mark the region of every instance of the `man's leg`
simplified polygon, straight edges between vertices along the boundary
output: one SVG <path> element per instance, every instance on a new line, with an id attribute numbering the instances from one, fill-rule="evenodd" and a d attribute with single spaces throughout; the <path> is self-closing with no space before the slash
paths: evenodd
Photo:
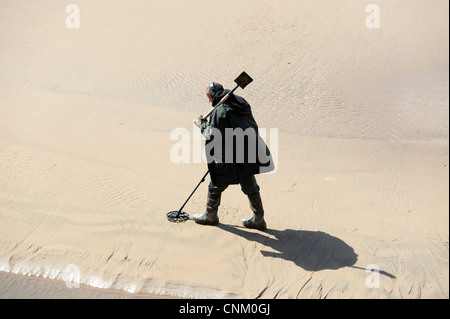
<path id="1" fill-rule="evenodd" d="M 259 185 L 257 184 L 256 179 L 253 174 L 251 176 L 247 178 L 241 182 L 241 188 L 244 193 L 249 197 L 250 207 L 253 212 L 253 216 L 249 219 L 245 219 L 242 221 L 244 226 L 248 228 L 254 228 L 262 231 L 268 228 L 264 219 L 264 212 L 261 198 Z"/>
<path id="2" fill-rule="evenodd" d="M 206 211 L 202 214 L 197 214 L 193 215 L 193 218 L 196 223 L 206 225 L 216 225 L 220 222 L 217 214 L 220 203 L 222 192 L 229 186 L 218 187 L 214 185 L 211 181 L 208 187 L 207 201 L 206 206 Z"/>

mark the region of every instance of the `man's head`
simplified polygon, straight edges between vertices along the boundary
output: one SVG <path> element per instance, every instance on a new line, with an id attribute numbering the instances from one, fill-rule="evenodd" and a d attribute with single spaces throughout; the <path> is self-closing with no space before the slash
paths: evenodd
<path id="1" fill-rule="evenodd" d="M 206 94 L 210 102 L 212 103 L 215 96 L 224 90 L 223 86 L 220 83 L 216 82 L 211 82 L 207 88 L 206 90 Z"/>

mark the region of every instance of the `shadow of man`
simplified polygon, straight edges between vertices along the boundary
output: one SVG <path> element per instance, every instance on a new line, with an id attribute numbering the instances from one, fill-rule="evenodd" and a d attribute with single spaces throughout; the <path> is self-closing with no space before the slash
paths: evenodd
<path id="1" fill-rule="evenodd" d="M 364 268 L 355 266 L 358 257 L 353 248 L 340 239 L 321 231 L 312 231 L 287 229 L 282 231 L 278 230 L 269 229 L 264 232 L 259 232 L 247 231 L 245 227 L 220 224 L 216 227 L 242 237 L 250 241 L 258 242 L 265 246 L 272 248 L 275 251 L 269 251 L 261 250 L 262 255 L 266 257 L 279 258 L 293 262 L 298 266 L 308 271 L 317 271 L 329 269 L 334 270 L 345 267 L 349 267 L 368 271 Z M 382 274 L 394 279 L 396 277 L 384 271 L 378 271 Z"/>

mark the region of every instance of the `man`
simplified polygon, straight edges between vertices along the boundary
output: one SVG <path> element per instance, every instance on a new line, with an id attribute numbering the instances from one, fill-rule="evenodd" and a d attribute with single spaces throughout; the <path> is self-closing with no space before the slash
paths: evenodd
<path id="1" fill-rule="evenodd" d="M 206 225 L 216 225 L 220 222 L 217 214 L 222 192 L 231 184 L 240 184 L 242 192 L 248 196 L 253 217 L 242 220 L 244 227 L 265 230 L 267 226 L 264 217 L 264 213 L 259 187 L 254 175 L 272 170 L 274 168 L 269 149 L 258 134 L 258 126 L 253 117 L 249 103 L 244 98 L 230 93 L 229 98 L 211 114 L 209 123 L 200 115 L 201 131 L 206 140 L 205 148 L 211 180 L 208 189 L 206 211 L 202 214 L 197 214 L 192 217 L 196 223 Z M 207 87 L 206 94 L 213 107 L 229 92 L 219 83 L 213 82 Z"/>

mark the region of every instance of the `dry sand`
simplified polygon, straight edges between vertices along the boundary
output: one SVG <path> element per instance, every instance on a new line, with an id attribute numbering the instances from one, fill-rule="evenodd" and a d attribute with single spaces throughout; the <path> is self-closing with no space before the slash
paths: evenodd
<path id="1" fill-rule="evenodd" d="M 0 2 L 0 298 L 108 298 L 150 295 L 202 298 L 449 298 L 449 96 L 448 1 L 293 1 L 152 1 L 75 1 L 80 9 L 80 28 L 66 28 L 66 3 L 59 1 L 12 1 Z M 169 138 L 174 128 L 185 128 L 194 136 L 191 120 L 210 109 L 204 94 L 207 83 L 215 79 L 230 88 L 235 77 L 245 69 L 255 81 L 240 93 L 249 101 L 260 127 L 278 129 L 278 144 L 268 144 L 279 158 L 276 173 L 258 176 L 269 229 L 264 232 L 242 228 L 240 220 L 250 216 L 247 199 L 236 185 L 225 191 L 219 213 L 221 224 L 216 227 L 200 226 L 191 221 L 181 224 L 168 223 L 164 214 L 179 208 L 206 170 L 206 163 L 174 163 L 169 154 L 176 142 Z M 207 183 L 202 184 L 184 209 L 191 214 L 204 210 Z M 380 8 L 380 28 L 368 29 L 366 6 L 375 2 Z M 77 270 L 83 288 L 67 288 Z"/>

